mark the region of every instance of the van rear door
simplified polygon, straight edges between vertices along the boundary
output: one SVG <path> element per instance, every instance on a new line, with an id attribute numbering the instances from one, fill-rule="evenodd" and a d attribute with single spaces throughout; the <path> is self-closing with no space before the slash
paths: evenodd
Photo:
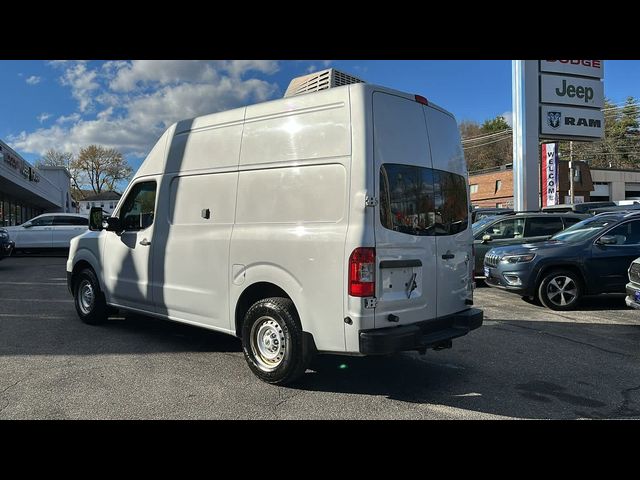
<path id="1" fill-rule="evenodd" d="M 374 167 L 373 174 L 378 204 L 375 208 L 376 288 L 375 328 L 381 328 L 414 323 L 436 317 L 437 300 L 436 251 L 436 238 L 434 234 L 434 200 L 432 160 L 423 106 L 415 101 L 383 92 L 373 92 L 374 149 Z"/>
<path id="2" fill-rule="evenodd" d="M 472 298 L 473 256 L 472 249 L 473 239 L 470 224 L 470 202 L 468 196 L 468 175 L 462 149 L 458 127 L 454 117 L 431 106 L 425 106 L 424 111 L 426 116 L 432 157 L 435 198 L 435 226 L 437 253 L 435 260 L 437 265 L 437 316 L 441 317 L 470 308 L 466 302 Z"/>

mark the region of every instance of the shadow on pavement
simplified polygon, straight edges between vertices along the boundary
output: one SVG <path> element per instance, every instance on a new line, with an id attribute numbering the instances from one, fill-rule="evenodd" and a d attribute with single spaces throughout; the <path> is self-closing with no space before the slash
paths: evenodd
<path id="1" fill-rule="evenodd" d="M 351 357 L 332 355 L 318 355 L 300 382 L 286 389 L 305 391 L 380 396 L 396 401 L 445 406 L 503 416 L 526 418 L 640 418 L 640 359 L 637 354 L 640 343 L 640 326 L 588 324 L 578 326 L 572 323 L 517 321 L 493 322 L 454 342 L 453 349 L 440 352 L 430 351 L 424 356 L 409 352 L 383 357 Z M 107 323 L 95 327 L 82 324 L 71 311 L 63 317 L 29 319 L 4 317 L 0 321 L 0 356 L 33 355 L 102 355 L 125 354 L 140 355 L 169 352 L 237 353 L 240 369 L 248 376 L 252 375 L 242 357 L 240 341 L 234 337 L 186 325 L 138 315 L 110 319 Z"/>

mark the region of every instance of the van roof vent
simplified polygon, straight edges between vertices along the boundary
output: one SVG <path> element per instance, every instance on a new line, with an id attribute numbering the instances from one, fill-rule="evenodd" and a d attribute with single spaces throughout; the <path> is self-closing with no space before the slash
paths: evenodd
<path id="1" fill-rule="evenodd" d="M 290 83 L 283 97 L 287 97 L 319 91 L 335 87 L 358 83 L 367 83 L 356 77 L 337 70 L 333 68 L 294 78 Z"/>

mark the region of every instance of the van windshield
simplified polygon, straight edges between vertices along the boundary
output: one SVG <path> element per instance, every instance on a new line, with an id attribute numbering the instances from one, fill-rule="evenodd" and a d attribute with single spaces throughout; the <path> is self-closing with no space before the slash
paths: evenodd
<path id="1" fill-rule="evenodd" d="M 435 235 L 453 235 L 463 231 L 468 227 L 467 183 L 464 177 L 450 172 L 422 167 L 398 164 L 383 164 L 380 171 L 380 218 L 383 227 L 398 232 L 416 236 Z"/>
<path id="2" fill-rule="evenodd" d="M 576 243 L 587 239 L 597 235 L 600 231 L 618 221 L 620 217 L 614 216 L 604 216 L 600 217 L 596 217 L 584 220 L 551 237 L 551 240 L 556 240 L 571 243 Z"/>

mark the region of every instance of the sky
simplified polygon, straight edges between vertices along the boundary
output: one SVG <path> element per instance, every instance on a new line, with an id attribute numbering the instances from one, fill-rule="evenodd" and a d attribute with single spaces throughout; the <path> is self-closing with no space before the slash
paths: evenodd
<path id="1" fill-rule="evenodd" d="M 0 60 L 0 137 L 33 164 L 49 148 L 77 153 L 81 147 L 93 144 L 116 148 L 122 152 L 135 170 L 166 128 L 179 120 L 282 97 L 291 78 L 331 67 L 350 73 L 368 82 L 422 95 L 453 113 L 458 121 L 471 120 L 479 122 L 502 115 L 510 122 L 511 108 L 511 60 L 414 60 L 326 60 L 292 61 L 265 60 L 193 61 L 184 60 L 60 61 L 18 61 Z M 623 102 L 627 96 L 640 97 L 640 61 L 605 61 L 605 95 L 615 103 Z"/>

